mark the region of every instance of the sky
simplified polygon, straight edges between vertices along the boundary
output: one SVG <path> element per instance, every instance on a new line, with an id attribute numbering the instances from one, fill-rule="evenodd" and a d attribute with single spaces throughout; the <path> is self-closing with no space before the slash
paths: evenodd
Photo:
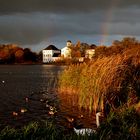
<path id="1" fill-rule="evenodd" d="M 39 51 L 45 48 L 49 45 L 52 44 L 61 49 L 66 45 L 66 40 L 71 40 L 74 44 L 78 41 L 84 42 L 89 44 L 104 45 L 110 45 L 115 40 L 120 40 L 124 37 L 134 37 L 138 40 L 140 40 L 140 0 L 0 0 L 0 44 L 5 44 L 10 43 L 17 44 L 24 48 L 28 47 L 29 48 L 34 51 Z"/>

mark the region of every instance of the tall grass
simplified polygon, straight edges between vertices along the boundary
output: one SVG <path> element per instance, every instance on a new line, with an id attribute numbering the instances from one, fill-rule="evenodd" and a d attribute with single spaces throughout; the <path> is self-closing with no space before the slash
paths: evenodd
<path id="1" fill-rule="evenodd" d="M 72 65 L 67 69 L 63 72 L 59 78 L 59 90 L 60 94 L 69 94 L 73 95 L 78 96 L 78 102 L 77 100 L 78 105 L 85 108 L 91 110 L 89 111 L 104 110 L 105 103 L 108 102 L 111 106 L 111 107 L 115 109 L 116 108 L 123 104 L 127 104 L 128 106 L 132 104 L 137 101 L 139 95 L 140 89 L 140 54 L 140 46 L 135 46 L 127 49 L 121 54 L 111 55 L 111 56 L 99 58 L 87 64 L 85 63 L 76 65 Z"/>

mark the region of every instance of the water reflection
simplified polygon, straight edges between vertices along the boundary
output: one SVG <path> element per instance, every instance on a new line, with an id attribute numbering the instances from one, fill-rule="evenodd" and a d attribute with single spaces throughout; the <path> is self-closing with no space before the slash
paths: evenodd
<path id="1" fill-rule="evenodd" d="M 0 82 L 0 97 L 1 95 L 0 102 L 0 123 L 4 125 L 11 124 L 9 125 L 14 125 L 18 126 L 34 120 L 43 119 L 46 117 L 46 111 L 44 108 L 44 103 L 43 105 L 40 101 L 30 100 L 27 104 L 26 100 L 28 96 L 29 97 L 33 94 L 40 94 L 41 96 L 40 92 L 49 93 L 48 91 L 52 89 L 51 85 L 52 86 L 55 81 L 56 76 L 57 77 L 58 73 L 64 69 L 64 67 L 51 66 L 43 65 L 0 65 L 0 81 L 6 81 L 4 83 Z M 21 109 L 22 108 L 27 108 L 27 112 L 23 114 L 19 113 Z M 13 115 L 13 112 L 18 112 L 18 115 Z M 50 93 L 50 98 L 52 94 L 53 93 Z M 40 97 L 38 96 L 38 98 L 42 98 Z"/>
<path id="2" fill-rule="evenodd" d="M 84 128 L 96 128 L 95 118 L 95 114 L 90 112 L 91 111 L 86 110 L 83 108 L 81 108 L 77 106 L 77 102 L 78 98 L 77 95 L 73 95 L 65 93 L 66 94 L 61 93 L 61 95 L 59 92 L 60 105 L 61 116 L 63 116 L 64 120 L 67 120 L 67 118 L 72 118 L 74 119 L 77 126 L 79 126 L 79 125 Z M 65 121 L 62 121 L 63 125 L 66 125 L 67 128 L 68 123 L 65 124 Z"/>

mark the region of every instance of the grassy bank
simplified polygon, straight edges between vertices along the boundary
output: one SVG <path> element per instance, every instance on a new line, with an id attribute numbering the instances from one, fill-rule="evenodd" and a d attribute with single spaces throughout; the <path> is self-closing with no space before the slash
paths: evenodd
<path id="1" fill-rule="evenodd" d="M 132 140 L 136 140 L 140 139 L 140 122 L 139 117 L 140 117 L 138 113 L 136 112 L 134 108 L 125 108 L 125 110 L 117 112 L 111 112 L 107 118 L 101 125 L 97 133 L 97 134 L 96 138 L 102 140 Z"/>
<path id="2" fill-rule="evenodd" d="M 83 135 L 77 135 L 71 130 L 67 130 L 62 127 L 58 127 L 55 122 L 46 121 L 38 122 L 34 122 L 30 123 L 27 125 L 17 129 L 7 126 L 0 131 L 0 139 L 3 140 L 51 140 L 100 140 L 119 140 L 117 139 L 124 140 L 136 140 L 140 139 L 140 125 L 139 116 L 136 111 L 132 108 L 131 109 L 129 108 L 122 112 L 116 112 L 110 113 L 107 119 L 103 122 L 99 128 L 98 128 L 96 133 L 91 135 L 91 136 L 86 135 L 82 136 Z"/>
<path id="3" fill-rule="evenodd" d="M 41 123 L 37 122 L 33 122 L 25 126 L 20 129 L 10 128 L 12 127 L 7 126 L 3 129 L 1 130 L 0 135 L 0 140 L 89 140 L 97 138 L 95 136 L 95 135 L 90 136 L 90 137 L 86 135 L 84 136 L 78 136 L 71 131 L 66 130 L 62 128 L 56 126 L 54 122 L 51 122 L 45 121 Z"/>

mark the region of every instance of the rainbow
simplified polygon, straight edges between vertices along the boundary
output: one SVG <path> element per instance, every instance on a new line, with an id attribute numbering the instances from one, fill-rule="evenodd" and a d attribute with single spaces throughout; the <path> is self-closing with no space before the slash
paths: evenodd
<path id="1" fill-rule="evenodd" d="M 104 45 L 108 40 L 109 32 L 109 27 L 110 25 L 109 24 L 111 21 L 114 15 L 114 12 L 118 5 L 119 5 L 119 1 L 121 0 L 111 0 L 110 5 L 110 7 L 107 11 L 106 15 L 105 16 L 106 18 L 101 27 L 101 32 L 102 36 L 100 40 L 100 45 Z"/>

